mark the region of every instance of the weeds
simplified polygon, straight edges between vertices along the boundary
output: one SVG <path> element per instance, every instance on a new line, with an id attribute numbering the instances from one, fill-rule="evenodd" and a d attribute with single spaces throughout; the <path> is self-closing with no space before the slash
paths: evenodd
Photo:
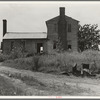
<path id="1" fill-rule="evenodd" d="M 75 52 L 70 52 L 72 53 L 67 52 L 59 53 L 55 53 L 40 55 L 33 55 L 33 57 L 19 58 L 12 60 L 7 60 L 4 64 L 8 66 L 20 69 L 30 70 L 35 71 L 50 72 L 58 72 L 65 71 L 70 72 L 72 71 L 72 67 L 75 62 L 76 64 L 77 62 L 79 71 L 82 63 L 87 63 L 91 64 L 94 60 L 96 64 L 96 69 L 95 68 L 91 68 L 92 70 L 96 70 L 97 71 L 95 72 L 100 72 L 100 52 L 96 51 L 88 50 L 89 51 L 85 51 L 81 53 Z"/>

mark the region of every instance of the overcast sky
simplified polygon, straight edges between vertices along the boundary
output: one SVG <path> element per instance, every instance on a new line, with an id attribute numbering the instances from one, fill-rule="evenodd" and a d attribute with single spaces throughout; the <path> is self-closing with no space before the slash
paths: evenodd
<path id="1" fill-rule="evenodd" d="M 98 24 L 100 30 L 100 1 L 94 2 L 90 1 L 86 2 L 87 1 L 82 2 L 76 1 L 75 2 L 69 1 L 58 2 L 58 1 L 53 2 L 49 1 L 45 2 L 41 1 L 35 2 L 37 1 L 25 2 L 4 2 L 0 1 L 0 33 L 0 42 L 2 39 L 2 30 L 3 26 L 2 21 L 3 19 L 7 19 L 7 27 L 8 27 L 7 31 L 10 32 L 47 32 L 47 30 L 46 26 L 45 21 L 50 19 L 59 15 L 59 7 L 65 7 L 66 12 L 65 10 L 66 15 L 71 17 L 77 20 L 79 20 L 81 25 L 88 24 Z"/>

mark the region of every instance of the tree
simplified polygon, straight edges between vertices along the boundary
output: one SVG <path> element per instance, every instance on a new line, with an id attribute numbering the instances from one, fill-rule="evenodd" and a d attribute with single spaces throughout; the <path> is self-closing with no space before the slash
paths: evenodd
<path id="1" fill-rule="evenodd" d="M 99 37 L 100 39 L 100 33 L 99 35 L 100 30 L 96 28 L 98 28 L 98 25 L 96 24 L 92 25 L 90 24 L 86 24 L 82 26 L 80 24 L 78 35 L 78 42 L 79 50 L 83 51 L 87 49 L 91 49 L 98 50 L 98 45 L 100 41 Z"/>

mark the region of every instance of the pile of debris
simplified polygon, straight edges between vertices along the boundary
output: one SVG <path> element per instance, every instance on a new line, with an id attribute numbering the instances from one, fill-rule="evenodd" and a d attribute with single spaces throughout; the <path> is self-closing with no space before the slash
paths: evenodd
<path id="1" fill-rule="evenodd" d="M 97 67 L 96 66 L 96 62 L 94 61 L 91 63 L 83 63 L 79 66 L 77 63 L 73 63 L 75 64 L 73 65 L 71 73 L 76 76 L 80 76 L 85 77 L 85 76 L 90 77 L 95 77 L 96 75 L 96 73 L 95 72 Z M 70 76 L 70 73 L 68 71 L 65 71 L 61 73 L 69 76 Z M 77 68 L 80 67 L 80 69 Z"/>

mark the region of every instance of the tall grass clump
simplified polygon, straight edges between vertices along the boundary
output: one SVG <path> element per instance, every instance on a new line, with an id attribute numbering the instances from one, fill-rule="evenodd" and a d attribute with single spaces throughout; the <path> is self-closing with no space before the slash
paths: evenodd
<path id="1" fill-rule="evenodd" d="M 10 59 L 11 60 L 6 60 L 3 64 L 3 65 L 14 68 L 18 69 L 31 70 L 32 70 L 32 68 L 34 64 L 31 57 L 29 58 L 20 58 L 12 60 Z"/>
<path id="2" fill-rule="evenodd" d="M 3 65 L 5 65 L 13 68 L 20 69 L 29 70 L 34 71 L 38 71 L 39 67 L 39 56 L 33 56 L 33 57 L 19 58 L 11 60 L 13 59 L 11 59 L 4 62 Z"/>
<path id="3" fill-rule="evenodd" d="M 88 50 L 81 53 L 77 52 L 64 52 L 58 53 L 56 52 L 48 54 L 38 55 L 33 55 L 33 57 L 28 57 L 24 58 L 22 55 L 22 58 L 18 58 L 17 56 L 17 59 L 13 60 L 8 60 L 7 67 L 10 63 L 12 65 L 9 65 L 15 67 L 13 68 L 25 69 L 35 71 L 50 72 L 59 72 L 63 71 L 70 72 L 72 71 L 72 68 L 75 63 L 77 63 L 79 71 L 82 63 L 86 63 L 90 64 L 94 61 L 95 61 L 97 69 L 97 71 L 100 71 L 100 52 L 98 51 Z"/>
<path id="4" fill-rule="evenodd" d="M 7 54 L 0 53 L 0 62 L 2 62 L 6 60 L 12 60 L 10 59 L 14 60 L 13 59 L 21 58 L 25 58 L 27 54 L 27 53 L 21 51 L 23 50 L 20 49 L 14 49 L 9 53 L 5 53 Z"/>
<path id="5" fill-rule="evenodd" d="M 45 71 L 49 72 L 54 71 L 58 72 L 63 71 L 71 72 L 72 70 L 72 68 L 75 62 L 76 64 L 77 62 L 78 66 L 77 68 L 80 70 L 81 69 L 81 65 L 82 63 L 86 63 L 91 64 L 95 61 L 97 69 L 98 71 L 100 68 L 100 64 L 99 59 L 100 61 L 100 55 L 99 51 L 87 50 L 89 51 L 85 51 L 81 53 L 75 52 L 69 52 L 71 53 L 67 52 L 57 53 L 54 54 L 44 55 L 40 57 L 40 61 L 39 61 L 41 68 L 40 66 L 41 70 L 41 71 Z M 92 67 L 91 69 L 93 69 Z"/>
<path id="6" fill-rule="evenodd" d="M 48 55 L 44 55 L 40 57 L 40 63 L 39 61 L 41 68 L 41 70 L 48 71 L 48 72 L 51 71 L 66 71 L 64 70 L 69 71 L 72 69 L 73 64 L 75 61 L 75 56 L 74 56 L 70 53 L 65 52 L 63 53 L 58 53 L 54 54 L 50 55 L 52 54 Z"/>

